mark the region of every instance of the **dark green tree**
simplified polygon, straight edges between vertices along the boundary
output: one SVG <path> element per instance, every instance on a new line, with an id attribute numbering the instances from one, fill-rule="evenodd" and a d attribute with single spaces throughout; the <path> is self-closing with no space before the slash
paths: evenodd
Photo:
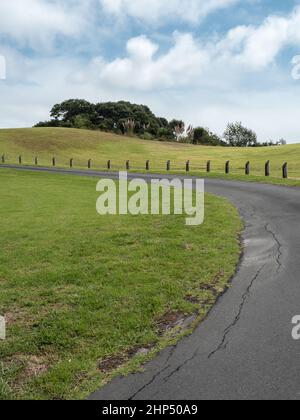
<path id="1" fill-rule="evenodd" d="M 193 145 L 194 144 L 204 145 L 219 146 L 225 146 L 226 144 L 222 140 L 220 137 L 213 133 L 208 129 L 202 127 L 198 127 L 194 129 Z"/>
<path id="2" fill-rule="evenodd" d="M 67 123 L 74 124 L 75 117 L 79 115 L 84 115 L 88 117 L 92 114 L 94 109 L 94 105 L 84 100 L 76 99 L 71 99 L 58 104 L 54 105 L 50 113 L 51 118 L 57 121 L 58 120 L 64 122 L 62 123 Z"/>

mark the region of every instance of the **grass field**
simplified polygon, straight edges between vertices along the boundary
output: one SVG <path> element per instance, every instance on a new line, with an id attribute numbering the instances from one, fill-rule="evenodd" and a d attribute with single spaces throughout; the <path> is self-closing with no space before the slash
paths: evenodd
<path id="1" fill-rule="evenodd" d="M 0 341 L 0 399 L 60 399 L 83 398 L 108 380 L 118 368 L 124 373 L 136 368 L 155 351 L 176 339 L 183 333 L 179 322 L 192 314 L 198 323 L 207 313 L 234 273 L 240 251 L 238 236 L 242 226 L 237 212 L 226 200 L 208 195 L 206 199 L 206 219 L 202 227 L 186 227 L 183 216 L 98 216 L 95 209 L 97 179 L 16 171 L 0 169 L 0 287 L 0 314 L 5 315 L 7 322 L 7 341 Z M 47 147 L 49 152 L 57 151 L 56 141 Z M 37 151 L 38 142 L 33 141 L 30 150 Z M 11 142 L 12 148 L 19 147 L 18 141 Z M 152 350 L 147 356 L 145 350 L 138 352 L 140 348 Z M 72 148 L 67 150 L 61 147 L 66 156 Z"/>
<path id="2" fill-rule="evenodd" d="M 166 169 L 166 162 L 171 159 L 171 169 L 176 172 L 184 170 L 187 159 L 191 161 L 191 171 L 197 173 L 205 171 L 207 161 L 212 160 L 212 173 L 224 173 L 225 164 L 226 160 L 231 160 L 231 169 L 233 176 L 244 176 L 244 168 L 247 161 L 251 161 L 251 174 L 255 176 L 263 176 L 265 161 L 271 160 L 271 176 L 275 178 L 283 176 L 281 170 L 283 163 L 287 161 L 289 165 L 289 178 L 300 180 L 300 144 L 280 147 L 247 149 L 198 146 L 148 141 L 101 132 L 70 129 L 38 128 L 34 129 L 22 129 L 0 130 L 0 155 L 6 155 L 6 163 L 18 163 L 18 155 L 22 155 L 24 164 L 32 165 L 36 156 L 40 165 L 51 165 L 53 156 L 57 161 L 57 166 L 68 167 L 70 159 L 74 158 L 74 166 L 80 168 L 86 168 L 88 159 L 92 159 L 93 168 L 106 169 L 108 160 L 112 160 L 112 169 L 124 169 L 126 160 L 130 160 L 132 170 L 144 170 L 146 160 L 150 160 L 152 172 L 160 172 Z"/>

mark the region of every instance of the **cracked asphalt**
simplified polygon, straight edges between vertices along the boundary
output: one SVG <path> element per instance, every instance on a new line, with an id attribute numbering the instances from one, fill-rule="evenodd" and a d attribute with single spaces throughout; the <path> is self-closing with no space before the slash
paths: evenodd
<path id="1" fill-rule="evenodd" d="M 229 289 L 219 300 L 206 319 L 196 329 L 192 335 L 183 339 L 175 346 L 167 348 L 145 366 L 144 372 L 114 379 L 111 383 L 89 397 L 93 400 L 258 400 L 300 400 L 300 342 L 292 339 L 292 318 L 300 313 L 300 188 L 294 188 L 234 181 L 207 179 L 204 184 L 207 192 L 226 197 L 238 208 L 245 223 L 245 229 L 243 235 L 244 253 L 241 263 Z M 25 169 L 93 176 L 113 176 L 103 172 L 33 168 Z M 156 176 L 152 175 L 140 175 L 147 180 Z"/>

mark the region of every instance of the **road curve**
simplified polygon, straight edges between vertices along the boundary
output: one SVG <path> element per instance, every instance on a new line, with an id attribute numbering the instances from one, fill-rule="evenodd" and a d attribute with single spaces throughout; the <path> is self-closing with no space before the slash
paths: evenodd
<path id="1" fill-rule="evenodd" d="M 300 188 L 295 188 L 224 180 L 206 179 L 206 191 L 228 198 L 239 210 L 245 222 L 244 241 L 244 255 L 231 287 L 219 300 L 206 319 L 198 327 L 192 335 L 180 341 L 177 346 L 170 347 L 161 352 L 155 359 L 146 365 L 144 372 L 123 378 L 117 378 L 105 387 L 91 396 L 91 400 L 178 400 L 182 399 L 187 400 L 296 400 L 300 399 L 300 342 L 292 339 L 292 318 L 300 312 Z M 90 176 L 108 176 L 104 172 L 50 169 L 33 167 L 25 169 Z M 140 175 L 148 179 L 154 175 Z"/>

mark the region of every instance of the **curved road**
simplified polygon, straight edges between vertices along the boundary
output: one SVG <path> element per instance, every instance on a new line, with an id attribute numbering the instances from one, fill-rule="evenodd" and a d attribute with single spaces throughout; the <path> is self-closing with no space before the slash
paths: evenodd
<path id="1" fill-rule="evenodd" d="M 300 399 L 300 342 L 292 339 L 292 318 L 296 315 L 300 315 L 300 188 L 293 188 L 270 185 L 211 179 L 206 179 L 206 191 L 228 198 L 240 211 L 246 226 L 243 236 L 244 246 L 244 255 L 231 287 L 219 300 L 205 321 L 201 323 L 192 335 L 179 342 L 177 346 L 165 349 L 152 361 L 145 366 L 145 372 L 114 380 L 108 385 L 89 398 L 96 400 L 171 400 L 266 399 L 270 400 L 287 399 Z M 41 170 L 95 176 L 108 176 L 103 172 L 70 170 L 38 169 Z M 149 175 L 141 175 L 145 178 L 154 177 Z"/>

